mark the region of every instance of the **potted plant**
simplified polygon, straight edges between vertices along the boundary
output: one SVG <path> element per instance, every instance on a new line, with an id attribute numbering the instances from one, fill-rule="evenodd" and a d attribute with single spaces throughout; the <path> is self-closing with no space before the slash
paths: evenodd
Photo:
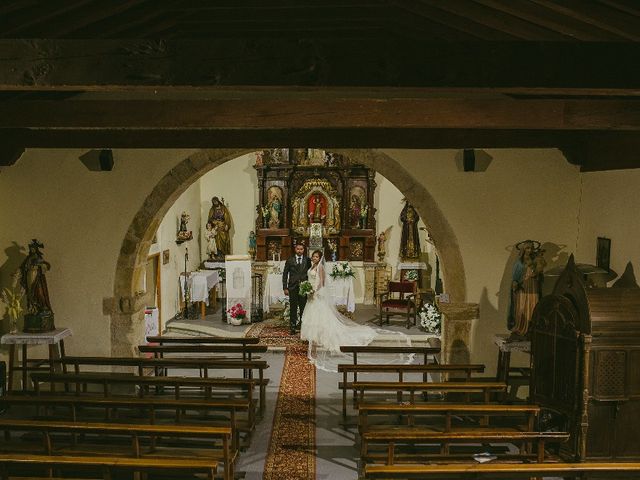
<path id="1" fill-rule="evenodd" d="M 226 310 L 229 315 L 229 323 L 236 326 L 240 325 L 244 322 L 247 317 L 247 312 L 239 302 L 237 304 Z"/>

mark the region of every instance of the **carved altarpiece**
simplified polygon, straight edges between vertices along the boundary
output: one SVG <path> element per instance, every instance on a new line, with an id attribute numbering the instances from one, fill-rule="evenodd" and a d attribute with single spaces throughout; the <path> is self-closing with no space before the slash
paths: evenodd
<path id="1" fill-rule="evenodd" d="M 312 225 L 317 230 L 321 224 L 323 249 L 327 259 L 373 261 L 375 246 L 375 210 L 373 203 L 376 185 L 374 171 L 364 166 L 353 164 L 344 156 L 318 149 L 272 149 L 258 152 L 255 167 L 258 176 L 259 194 L 258 216 L 256 221 L 257 243 L 256 260 L 261 261 L 286 258 L 291 255 L 294 245 L 301 241 L 308 246 Z"/>

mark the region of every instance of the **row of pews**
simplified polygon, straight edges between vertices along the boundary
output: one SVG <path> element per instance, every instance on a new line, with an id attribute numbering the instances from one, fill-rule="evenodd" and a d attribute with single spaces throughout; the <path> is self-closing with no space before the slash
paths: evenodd
<path id="1" fill-rule="evenodd" d="M 342 377 L 337 386 L 342 393 L 342 406 L 345 425 L 348 418 L 348 396 L 351 391 L 353 410 L 356 416 L 360 450 L 359 477 L 369 479 L 422 479 L 507 478 L 511 479 L 551 477 L 562 478 L 640 478 L 640 463 L 568 462 L 559 455 L 561 444 L 570 440 L 569 432 L 541 431 L 541 410 L 537 405 L 505 403 L 507 385 L 478 375 L 484 372 L 484 365 L 474 364 L 445 365 L 437 363 L 435 356 L 439 350 L 431 347 L 343 346 L 342 351 L 353 356 L 353 363 L 338 365 Z M 371 353 L 384 354 L 412 353 L 424 359 L 422 364 L 359 363 L 358 359 Z"/>
<path id="2" fill-rule="evenodd" d="M 84 478 L 112 478 L 123 473 L 149 476 L 175 474 L 175 478 L 204 473 L 211 479 L 232 480 L 235 476 L 235 466 L 239 453 L 250 444 L 252 432 L 265 410 L 267 378 L 264 371 L 270 366 L 260 356 L 268 347 L 257 344 L 260 339 L 205 337 L 150 337 L 147 341 L 156 343 L 137 347 L 146 357 L 64 357 L 59 360 L 54 373 L 42 371 L 30 374 L 34 389 L 20 393 L 10 392 L 0 398 L 0 407 L 8 411 L 0 419 L 0 430 L 4 430 L 4 441 L 0 443 L 0 469 L 3 479 L 16 476 L 66 478 L 80 474 Z"/>

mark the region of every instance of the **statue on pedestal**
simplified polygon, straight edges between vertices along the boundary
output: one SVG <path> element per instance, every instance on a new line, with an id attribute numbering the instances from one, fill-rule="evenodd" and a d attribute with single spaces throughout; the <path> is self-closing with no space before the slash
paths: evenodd
<path id="1" fill-rule="evenodd" d="M 220 200 L 216 195 L 212 199 L 212 205 L 209 212 L 207 221 L 213 225 L 213 227 L 216 231 L 215 240 L 216 240 L 217 252 L 216 258 L 220 259 L 224 259 L 225 255 L 231 254 L 231 249 L 230 236 L 229 232 L 231 227 L 231 216 L 228 209 L 224 204 L 224 199 Z"/>
<path id="2" fill-rule="evenodd" d="M 42 252 L 39 250 L 45 246 L 34 238 L 29 246 L 29 253 L 21 265 L 20 269 L 21 273 L 21 285 L 25 292 L 27 303 L 27 312 L 24 317 L 25 318 L 24 329 L 25 332 L 43 332 L 50 331 L 55 329 L 54 320 L 54 314 L 51 306 L 45 274 L 51 267 L 50 263 L 44 260 Z"/>
<path id="3" fill-rule="evenodd" d="M 547 265 L 539 242 L 532 240 L 525 240 L 517 244 L 518 256 L 512 271 L 511 302 L 508 321 L 508 327 L 515 336 L 523 337 L 527 335 L 533 312 L 540 298 L 544 267 Z"/>
<path id="4" fill-rule="evenodd" d="M 421 251 L 418 228 L 419 217 L 417 212 L 411 204 L 405 200 L 405 205 L 401 213 L 400 218 L 402 225 L 402 230 L 400 248 L 401 259 L 418 259 Z"/>

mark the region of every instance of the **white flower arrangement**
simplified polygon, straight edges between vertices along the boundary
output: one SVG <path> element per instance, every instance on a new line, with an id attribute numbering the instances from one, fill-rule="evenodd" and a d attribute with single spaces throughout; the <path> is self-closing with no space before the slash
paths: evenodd
<path id="1" fill-rule="evenodd" d="M 436 305 L 429 303 L 423 305 L 419 312 L 421 326 L 422 326 L 424 330 L 430 333 L 441 334 L 441 327 L 442 315 Z"/>
<path id="2" fill-rule="evenodd" d="M 333 266 L 330 276 L 334 279 L 339 278 L 355 277 L 355 273 L 351 266 L 348 262 L 336 262 Z"/>

